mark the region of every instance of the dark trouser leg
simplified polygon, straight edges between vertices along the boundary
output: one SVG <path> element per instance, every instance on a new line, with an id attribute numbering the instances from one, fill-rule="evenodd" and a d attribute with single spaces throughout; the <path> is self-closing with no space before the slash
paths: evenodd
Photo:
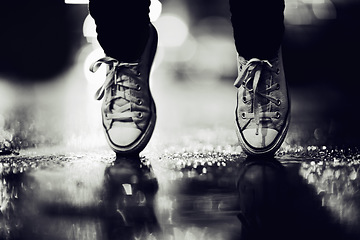
<path id="1" fill-rule="evenodd" d="M 129 62 L 136 60 L 139 58 L 145 47 L 149 34 L 149 26 L 150 20 L 148 15 L 149 13 L 150 0 L 90 0 L 89 7 L 90 13 L 97 25 L 98 41 L 107 55 L 120 61 Z"/>
<path id="2" fill-rule="evenodd" d="M 231 19 L 233 27 L 236 48 L 239 55 L 247 59 L 253 58 L 268 59 L 275 57 L 282 41 L 284 30 L 284 0 L 229 0 L 230 2 Z"/>

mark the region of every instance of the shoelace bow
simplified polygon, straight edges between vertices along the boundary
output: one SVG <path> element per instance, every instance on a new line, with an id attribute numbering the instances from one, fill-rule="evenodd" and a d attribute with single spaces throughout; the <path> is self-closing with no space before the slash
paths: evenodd
<path id="1" fill-rule="evenodd" d="M 100 100 L 104 97 L 106 91 L 111 91 L 114 87 L 118 89 L 115 94 L 110 99 L 105 102 L 107 117 L 110 119 L 122 121 L 125 120 L 131 120 L 133 116 L 137 116 L 140 114 L 132 113 L 131 110 L 131 106 L 130 102 L 135 100 L 130 97 L 125 95 L 125 89 L 129 89 L 140 90 L 139 85 L 129 81 L 130 76 L 124 79 L 117 76 L 120 69 L 128 69 L 129 72 L 131 72 L 131 68 L 138 65 L 138 63 L 124 63 L 110 57 L 105 57 L 100 59 L 93 63 L 90 67 L 90 71 L 94 73 L 99 69 L 102 64 L 106 64 L 108 66 L 108 70 L 106 74 L 106 78 L 103 84 L 97 91 L 95 95 L 95 99 Z M 129 104 L 118 105 L 119 109 L 116 113 L 112 113 L 110 107 L 113 102 L 118 99 L 122 99 L 126 100 Z M 137 74 L 131 73 L 135 76 Z"/>
<path id="2" fill-rule="evenodd" d="M 258 133 L 260 123 L 260 108 L 257 107 L 259 102 L 259 96 L 267 99 L 271 102 L 277 105 L 280 104 L 279 100 L 267 94 L 258 91 L 258 87 L 262 71 L 265 69 L 269 71 L 275 72 L 272 65 L 269 61 L 253 58 L 246 63 L 242 70 L 242 74 L 235 80 L 234 85 L 238 88 L 243 84 L 244 89 L 249 92 L 253 100 L 253 109 L 254 119 L 257 127 L 256 130 L 256 136 Z M 273 84 L 266 88 L 266 92 L 270 92 L 278 89 L 279 85 L 277 84 Z M 278 115 L 273 113 L 263 112 L 261 116 L 266 116 L 273 117 Z M 248 88 L 248 83 L 252 81 L 252 88 Z"/>

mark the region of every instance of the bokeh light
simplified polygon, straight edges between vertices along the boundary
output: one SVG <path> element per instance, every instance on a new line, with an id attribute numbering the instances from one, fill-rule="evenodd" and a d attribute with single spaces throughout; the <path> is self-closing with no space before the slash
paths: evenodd
<path id="1" fill-rule="evenodd" d="M 156 25 L 157 28 L 159 33 L 159 46 L 168 47 L 178 47 L 182 45 L 186 39 L 188 35 L 189 31 L 187 24 L 179 17 L 173 14 L 164 14 L 157 20 Z"/>
<path id="2" fill-rule="evenodd" d="M 322 20 L 335 19 L 336 17 L 336 10 L 334 4 L 329 0 L 320 0 L 316 1 L 313 1 L 312 6 L 312 10 L 314 14 L 317 18 Z"/>
<path id="3" fill-rule="evenodd" d="M 94 19 L 92 18 L 90 14 L 85 18 L 83 25 L 83 34 L 86 38 L 88 42 L 93 42 L 93 38 L 94 39 L 97 37 L 96 26 Z"/>
<path id="4" fill-rule="evenodd" d="M 336 8 L 331 0 L 290 0 L 286 2 L 285 15 L 285 22 L 290 25 L 310 25 L 317 24 L 324 20 L 336 19 L 337 14 L 336 13 Z"/>
<path id="5" fill-rule="evenodd" d="M 150 19 L 151 22 L 155 22 L 160 16 L 162 11 L 162 3 L 160 1 L 156 0 L 151 0 L 150 11 L 149 15 Z"/>

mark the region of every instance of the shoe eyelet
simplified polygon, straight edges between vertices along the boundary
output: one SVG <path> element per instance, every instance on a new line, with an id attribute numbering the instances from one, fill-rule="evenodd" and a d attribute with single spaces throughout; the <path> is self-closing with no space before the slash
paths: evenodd
<path id="1" fill-rule="evenodd" d="M 246 117 L 246 113 L 244 111 L 241 115 L 241 116 L 244 120 Z"/>
<path id="2" fill-rule="evenodd" d="M 141 89 L 141 87 L 138 83 L 136 86 L 136 90 L 140 91 Z"/>
<path id="3" fill-rule="evenodd" d="M 279 119 L 281 115 L 280 112 L 276 112 L 275 114 L 275 118 Z"/>
<path id="4" fill-rule="evenodd" d="M 143 118 L 143 113 L 139 112 L 138 114 L 138 118 L 141 119 Z"/>
<path id="5" fill-rule="evenodd" d="M 280 74 L 280 69 L 278 68 L 277 67 L 276 72 L 277 75 Z"/>
<path id="6" fill-rule="evenodd" d="M 281 101 L 278 99 L 276 103 L 277 106 L 280 106 L 281 105 Z"/>
<path id="7" fill-rule="evenodd" d="M 136 75 L 138 76 L 141 76 L 141 72 L 139 71 L 138 70 Z"/>
<path id="8" fill-rule="evenodd" d="M 247 98 L 245 97 L 243 97 L 242 100 L 245 104 L 247 102 Z"/>
<path id="9" fill-rule="evenodd" d="M 279 90 L 280 88 L 280 84 L 278 82 L 276 85 L 276 90 Z"/>
<path id="10" fill-rule="evenodd" d="M 143 103 L 144 102 L 140 99 L 137 100 L 137 105 L 142 105 Z"/>

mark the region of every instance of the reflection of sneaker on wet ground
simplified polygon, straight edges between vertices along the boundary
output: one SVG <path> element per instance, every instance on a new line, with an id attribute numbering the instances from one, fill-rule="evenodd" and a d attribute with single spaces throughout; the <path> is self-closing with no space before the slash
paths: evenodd
<path id="1" fill-rule="evenodd" d="M 107 64 L 107 74 L 105 82 L 95 95 L 98 100 L 104 98 L 102 109 L 102 117 L 106 138 L 111 148 L 116 152 L 122 154 L 128 154 L 139 153 L 148 143 L 153 132 L 156 120 L 156 111 L 154 101 L 151 94 L 149 86 L 149 77 L 152 64 L 157 47 L 157 33 L 154 27 L 150 24 L 150 36 L 144 52 L 138 61 L 128 63 L 122 62 L 110 57 L 105 57 L 100 59 L 91 66 L 90 71 L 95 72 L 103 64 Z"/>
<path id="2" fill-rule="evenodd" d="M 270 157 L 266 159 L 258 159 L 248 158 L 241 164 L 238 178 L 237 187 L 239 195 L 239 202 L 240 212 L 238 217 L 242 225 L 242 240 L 275 239 L 291 239 L 291 235 L 286 238 L 283 238 L 283 231 L 285 227 L 285 223 L 289 219 L 284 216 L 288 209 L 286 208 L 287 201 L 287 184 L 286 171 L 284 167 L 281 163 Z"/>
<path id="3" fill-rule="evenodd" d="M 150 164 L 148 160 L 137 157 L 129 158 L 119 158 L 105 169 L 105 201 L 104 205 L 106 209 L 106 214 L 108 221 L 108 229 L 109 239 L 137 239 L 129 236 L 138 236 L 147 231 L 155 235 L 160 230 L 154 210 L 154 199 L 158 189 L 158 182 Z M 121 238 L 116 237 L 123 236 Z"/>
<path id="4" fill-rule="evenodd" d="M 240 144 L 245 152 L 249 155 L 265 155 L 274 154 L 280 147 L 286 135 L 289 123 L 290 107 L 288 92 L 284 72 L 282 60 L 281 51 L 279 51 L 278 56 L 271 60 L 262 60 L 254 58 L 249 60 L 246 60 L 240 56 L 238 58 L 238 77 L 234 84 L 238 89 L 237 97 L 236 116 L 237 131 Z"/>

